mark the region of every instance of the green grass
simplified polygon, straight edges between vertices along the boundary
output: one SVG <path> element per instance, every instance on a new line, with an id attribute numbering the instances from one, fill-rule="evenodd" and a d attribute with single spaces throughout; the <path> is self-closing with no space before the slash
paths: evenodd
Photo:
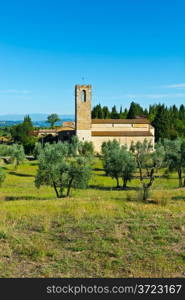
<path id="1" fill-rule="evenodd" d="M 97 160 L 93 177 L 88 190 L 74 190 L 71 198 L 56 199 L 54 191 L 49 187 L 43 187 L 38 191 L 34 185 L 34 177 L 37 167 L 36 162 L 28 162 L 21 166 L 14 173 L 12 165 L 3 165 L 6 169 L 7 175 L 6 180 L 0 189 L 0 277 L 185 277 L 185 189 L 177 189 L 178 182 L 176 173 L 172 174 L 169 180 L 162 178 L 156 180 L 152 193 L 152 197 L 156 203 L 145 203 L 138 201 L 139 180 L 135 179 L 129 183 L 129 190 L 114 190 L 116 184 L 115 180 L 105 176 L 102 167 L 101 162 Z"/>

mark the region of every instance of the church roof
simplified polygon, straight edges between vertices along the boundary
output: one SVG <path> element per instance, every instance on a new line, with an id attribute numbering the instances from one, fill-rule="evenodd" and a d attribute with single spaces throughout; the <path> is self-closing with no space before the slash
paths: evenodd
<path id="1" fill-rule="evenodd" d="M 73 130 L 74 131 L 75 130 L 74 127 L 68 126 L 64 126 L 66 127 L 62 127 L 58 129 L 57 128 L 57 132 L 66 131 L 72 131 Z"/>
<path id="2" fill-rule="evenodd" d="M 115 137 L 119 136 L 122 137 L 120 136 L 127 137 L 136 137 L 136 136 L 138 137 L 153 136 L 151 132 L 149 131 L 92 131 L 91 135 L 94 136 L 115 136 Z"/>
<path id="3" fill-rule="evenodd" d="M 64 121 L 62 125 L 64 126 L 62 127 L 70 127 L 74 128 L 75 126 L 75 122 L 73 121 Z"/>
<path id="4" fill-rule="evenodd" d="M 150 121 L 145 118 L 138 118 L 134 119 L 92 119 L 92 124 L 150 124 Z"/>

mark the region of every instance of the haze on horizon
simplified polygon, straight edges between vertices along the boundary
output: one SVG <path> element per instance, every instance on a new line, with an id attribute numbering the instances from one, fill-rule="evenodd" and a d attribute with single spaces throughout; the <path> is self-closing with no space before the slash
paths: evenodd
<path id="1" fill-rule="evenodd" d="M 1 2 L 0 19 L 0 87 L 1 115 L 10 114 L 24 114 L 39 113 L 48 114 L 53 112 L 64 115 L 74 115 L 74 84 L 92 84 L 93 98 L 93 106 L 99 103 L 111 107 L 115 104 L 119 108 L 120 106 L 129 107 L 131 101 L 139 102 L 144 108 L 153 103 L 164 103 L 169 105 L 185 103 L 185 23 L 184 18 L 185 4 L 184 0 L 150 0 L 114 0 L 88 1 L 82 0 L 74 1 L 55 0 L 51 1 L 45 0 L 36 1 L 11 0 Z"/>

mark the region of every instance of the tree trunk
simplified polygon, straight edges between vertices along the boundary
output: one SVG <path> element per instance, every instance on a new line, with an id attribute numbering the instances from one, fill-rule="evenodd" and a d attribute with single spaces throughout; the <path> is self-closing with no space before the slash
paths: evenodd
<path id="1" fill-rule="evenodd" d="M 178 170 L 179 186 L 180 187 L 182 187 L 182 171 L 180 167 Z"/>
<path id="2" fill-rule="evenodd" d="M 64 189 L 61 183 L 60 186 L 60 193 L 59 197 L 62 198 L 63 197 L 63 193 Z"/>
<path id="3" fill-rule="evenodd" d="M 127 185 L 127 179 L 123 178 L 123 189 L 126 189 Z"/>
<path id="4" fill-rule="evenodd" d="M 143 201 L 147 201 L 149 194 L 149 189 L 148 185 L 145 185 L 144 183 L 143 188 Z"/>
<path id="5" fill-rule="evenodd" d="M 154 168 L 152 168 L 150 174 L 150 181 L 147 183 L 143 183 L 143 200 L 146 201 L 148 199 L 150 187 L 151 187 L 154 181 Z"/>
<path id="6" fill-rule="evenodd" d="M 117 188 L 121 187 L 120 186 L 119 183 L 119 179 L 120 178 L 116 177 L 117 184 Z"/>
<path id="7" fill-rule="evenodd" d="M 53 182 L 53 186 L 55 190 L 57 197 L 58 198 L 60 198 L 57 188 L 55 182 Z"/>
<path id="8" fill-rule="evenodd" d="M 150 176 L 150 172 L 149 172 L 148 168 L 146 168 L 147 176 L 149 177 Z"/>
<path id="9" fill-rule="evenodd" d="M 68 185 L 67 192 L 67 197 L 69 197 L 72 184 L 74 178 L 71 178 Z"/>
<path id="10" fill-rule="evenodd" d="M 140 159 L 137 160 L 139 171 L 140 177 L 140 181 L 143 181 L 143 177 L 141 164 L 139 160 Z"/>

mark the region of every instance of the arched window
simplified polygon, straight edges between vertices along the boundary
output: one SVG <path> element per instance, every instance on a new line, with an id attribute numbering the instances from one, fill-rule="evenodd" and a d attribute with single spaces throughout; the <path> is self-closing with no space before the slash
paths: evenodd
<path id="1" fill-rule="evenodd" d="M 84 90 L 82 90 L 81 95 L 81 100 L 82 102 L 86 102 L 86 91 Z"/>

